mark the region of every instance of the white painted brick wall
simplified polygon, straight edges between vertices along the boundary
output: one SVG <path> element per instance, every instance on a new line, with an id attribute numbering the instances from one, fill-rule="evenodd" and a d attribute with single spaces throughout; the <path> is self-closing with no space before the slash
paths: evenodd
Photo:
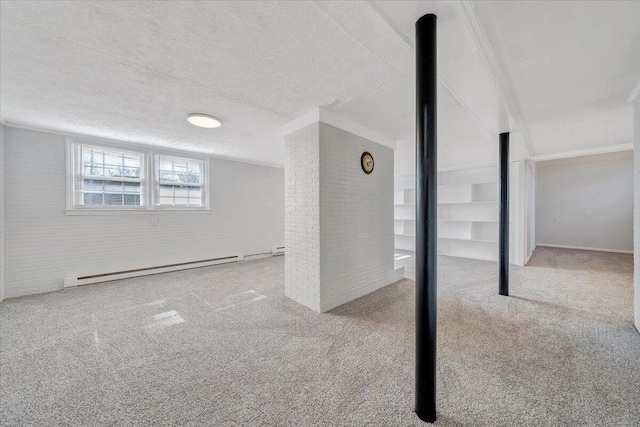
<path id="1" fill-rule="evenodd" d="M 285 294 L 315 311 L 324 312 L 394 282 L 397 278 L 394 269 L 393 200 L 393 150 L 323 123 L 314 123 L 286 137 L 285 189 L 285 241 L 287 253 L 285 264 Z M 375 171 L 367 176 L 361 169 L 360 158 L 363 151 L 371 152 L 375 160 Z"/>
<path id="2" fill-rule="evenodd" d="M 320 207 L 321 287 L 321 311 L 326 311 L 374 291 L 396 281 L 394 266 L 393 195 L 394 183 L 394 151 L 389 148 L 323 123 L 320 123 Z M 370 152 L 374 159 L 374 171 L 367 175 L 361 170 L 360 159 L 364 151 Z"/>
<path id="3" fill-rule="evenodd" d="M 640 97 L 636 97 L 634 104 L 634 196 L 634 286 L 634 315 L 636 328 L 640 331 L 640 248 Z"/>
<path id="4" fill-rule="evenodd" d="M 65 216 L 65 141 L 64 136 L 6 127 L 6 228 L 5 246 L 6 252 L 6 297 L 12 297 L 61 289 L 64 277 L 192 261 L 232 255 L 270 252 L 273 246 L 282 246 L 284 238 L 284 169 L 211 158 L 211 212 L 169 212 L 142 214 L 74 216 Z M 151 217 L 158 218 L 158 226 L 151 226 Z"/>
<path id="5" fill-rule="evenodd" d="M 286 249 L 285 268 L 285 294 L 290 298 L 316 311 L 320 311 L 320 189 L 319 124 L 315 123 L 287 136 L 285 140 L 285 245 Z"/>
<path id="6" fill-rule="evenodd" d="M 0 301 L 4 300 L 5 294 L 5 146 L 4 133 L 5 129 L 4 125 L 0 125 Z"/>

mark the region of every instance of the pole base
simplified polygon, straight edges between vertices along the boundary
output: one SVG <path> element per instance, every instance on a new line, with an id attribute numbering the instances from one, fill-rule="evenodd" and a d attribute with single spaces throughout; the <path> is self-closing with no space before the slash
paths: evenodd
<path id="1" fill-rule="evenodd" d="M 415 411 L 416 414 L 422 421 L 430 423 L 434 423 L 437 419 L 437 415 L 434 413 L 425 413 L 427 412 L 422 413 Z"/>

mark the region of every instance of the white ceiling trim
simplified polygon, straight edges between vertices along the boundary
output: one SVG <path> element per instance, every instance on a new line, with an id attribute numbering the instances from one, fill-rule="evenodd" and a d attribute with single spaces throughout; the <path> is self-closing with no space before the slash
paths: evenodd
<path id="1" fill-rule="evenodd" d="M 461 20 L 465 33 L 474 43 L 479 55 L 486 63 L 502 98 L 506 105 L 509 113 L 518 126 L 523 137 L 525 150 L 527 151 L 528 157 L 535 157 L 527 125 L 522 116 L 516 99 L 507 81 L 476 13 L 472 0 L 458 0 L 455 5 Z"/>
<path id="2" fill-rule="evenodd" d="M 317 107 L 307 113 L 289 122 L 281 127 L 281 133 L 283 137 L 312 124 L 317 122 L 321 122 L 385 146 L 396 150 L 396 142 L 392 139 L 376 131 L 370 129 L 358 123 L 352 121 L 322 107 Z"/>
<path id="3" fill-rule="evenodd" d="M 543 161 L 567 158 L 584 156 L 610 153 L 633 150 L 635 145 L 632 143 L 627 143 L 625 144 L 621 144 L 599 147 L 577 150 L 545 154 L 534 156 L 531 160 L 538 161 Z"/>
<path id="4" fill-rule="evenodd" d="M 633 103 L 640 94 L 640 80 L 639 80 L 627 99 L 627 103 Z"/>

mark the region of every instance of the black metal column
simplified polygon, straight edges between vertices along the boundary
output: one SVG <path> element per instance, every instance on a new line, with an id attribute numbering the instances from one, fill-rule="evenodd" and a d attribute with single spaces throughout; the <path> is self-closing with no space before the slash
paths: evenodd
<path id="1" fill-rule="evenodd" d="M 420 18 L 416 23 L 416 208 L 416 370 L 415 411 L 420 419 L 429 422 L 436 421 L 436 326 L 437 298 L 437 119 L 436 114 L 437 110 L 436 15 L 429 14 Z"/>
<path id="2" fill-rule="evenodd" d="M 499 134 L 499 162 L 500 174 L 499 183 L 500 187 L 499 226 L 499 294 L 505 296 L 509 296 L 509 132 Z"/>

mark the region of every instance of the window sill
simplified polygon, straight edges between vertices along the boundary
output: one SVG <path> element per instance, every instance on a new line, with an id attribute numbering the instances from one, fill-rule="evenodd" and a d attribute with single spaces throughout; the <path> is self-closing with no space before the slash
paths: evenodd
<path id="1" fill-rule="evenodd" d="M 160 208 L 158 209 L 65 209 L 64 213 L 68 216 L 100 215 L 153 215 L 160 214 L 160 215 L 182 213 L 194 214 L 198 213 L 203 214 L 210 214 L 211 212 L 210 208 L 204 209 L 164 208 Z"/>

